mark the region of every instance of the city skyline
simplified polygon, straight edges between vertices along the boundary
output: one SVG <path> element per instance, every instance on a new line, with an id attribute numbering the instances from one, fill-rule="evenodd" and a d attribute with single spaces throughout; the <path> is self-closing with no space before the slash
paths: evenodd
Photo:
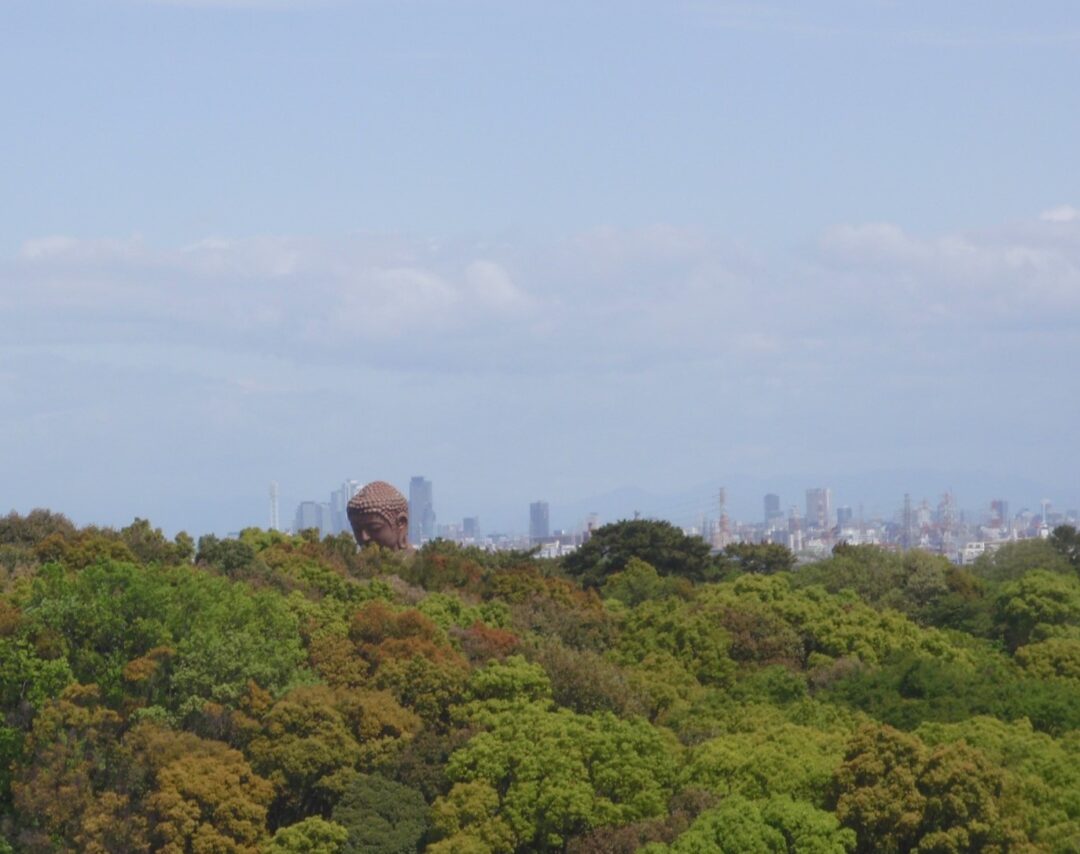
<path id="1" fill-rule="evenodd" d="M 867 509 L 864 503 L 833 505 L 833 490 L 825 485 L 804 489 L 805 507 L 793 502 L 784 511 L 782 495 L 770 492 L 759 497 L 765 513 L 756 519 L 730 514 L 726 486 L 696 500 L 678 499 L 677 511 L 657 509 L 616 512 L 605 517 L 594 509 L 586 513 L 555 509 L 558 525 L 551 522 L 550 503 L 544 500 L 528 501 L 527 524 L 481 527 L 479 516 L 458 516 L 454 521 L 437 524 L 432 481 L 419 474 L 410 477 L 410 542 L 414 547 L 437 537 L 492 546 L 491 537 L 500 538 L 505 547 L 529 547 L 555 541 L 579 543 L 595 525 L 640 517 L 664 519 L 719 546 L 732 541 L 773 541 L 801 552 L 815 533 L 819 535 L 816 548 L 843 540 L 920 547 L 916 534 L 932 527 L 954 532 L 946 543 L 933 542 L 932 548 L 949 549 L 980 537 L 980 531 L 999 531 L 989 537 L 1031 536 L 1041 528 L 1080 521 L 1080 509 L 1042 498 L 1034 507 L 1019 506 L 1014 514 L 1009 513 L 1010 500 L 999 497 L 980 502 L 974 507 L 960 507 L 951 489 L 915 499 L 906 492 L 891 512 Z M 346 501 L 362 484 L 352 478 L 330 494 L 330 502 L 300 501 L 294 516 L 293 533 L 307 527 L 318 527 L 323 535 L 349 532 L 348 522 L 340 522 L 332 511 L 339 501 Z M 862 539 L 868 529 L 875 529 L 868 539 Z"/>

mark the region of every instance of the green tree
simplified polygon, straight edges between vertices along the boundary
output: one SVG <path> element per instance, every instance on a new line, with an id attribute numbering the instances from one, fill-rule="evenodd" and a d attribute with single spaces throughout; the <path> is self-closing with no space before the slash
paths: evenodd
<path id="1" fill-rule="evenodd" d="M 220 539 L 214 535 L 210 534 L 199 538 L 197 551 L 195 559 L 197 563 L 214 567 L 227 576 L 237 576 L 250 571 L 256 562 L 256 553 L 250 542 L 234 539 Z"/>
<path id="2" fill-rule="evenodd" d="M 1017 662 L 1030 674 L 1040 679 L 1065 678 L 1080 680 L 1080 638 L 1054 638 L 1018 648 L 1015 654 Z"/>
<path id="3" fill-rule="evenodd" d="M 670 845 L 654 843 L 641 848 L 641 854 L 783 854 L 790 852 L 794 854 L 846 854 L 854 849 L 855 841 L 852 831 L 841 827 L 835 816 L 811 805 L 783 796 L 755 802 L 737 795 L 725 799 L 720 806 L 705 812 L 681 835 Z"/>
<path id="4" fill-rule="evenodd" d="M 136 518 L 131 525 L 119 530 L 119 538 L 141 563 L 156 563 L 171 565 L 190 562 L 194 554 L 192 538 L 184 532 L 180 532 L 174 541 L 169 541 L 159 528 L 154 529 L 146 519 Z"/>
<path id="5" fill-rule="evenodd" d="M 625 614 L 617 649 L 617 660 L 626 665 L 642 664 L 657 658 L 676 662 L 691 676 L 703 684 L 724 685 L 732 683 L 736 666 L 729 656 L 730 638 L 710 609 L 697 602 L 654 600 L 644 602 Z"/>
<path id="6" fill-rule="evenodd" d="M 716 567 L 710 556 L 710 547 L 701 538 L 688 536 L 669 522 L 639 519 L 622 521 L 606 525 L 596 530 L 584 545 L 566 557 L 563 564 L 567 573 L 577 578 L 587 587 L 599 587 L 608 576 L 626 570 L 631 559 L 637 558 L 651 565 L 663 576 L 675 576 L 701 581 L 716 575 Z"/>
<path id="7" fill-rule="evenodd" d="M 267 809 L 273 796 L 273 786 L 255 773 L 241 753 L 220 742 L 200 738 L 190 733 L 168 730 L 143 723 L 131 732 L 125 742 L 152 774 L 153 785 L 143 802 L 142 813 L 147 817 L 153 850 L 169 854 L 185 854 L 197 851 L 211 851 L 223 854 L 257 854 L 266 836 Z"/>
<path id="8" fill-rule="evenodd" d="M 499 792 L 485 780 L 456 783 L 446 796 L 438 799 L 433 806 L 432 815 L 435 828 L 444 838 L 429 847 L 426 851 L 447 854 L 506 854 L 515 850 L 515 835 L 508 822 L 501 814 L 501 806 Z"/>
<path id="9" fill-rule="evenodd" d="M 486 721 L 490 729 L 476 735 L 450 758 L 447 770 L 450 778 L 459 783 L 480 783 L 499 797 L 498 817 L 511 831 L 515 850 L 559 851 L 569 837 L 599 826 L 625 823 L 664 814 L 675 776 L 677 746 L 643 720 L 622 721 L 609 714 L 582 716 L 563 709 L 551 711 L 536 704 L 495 715 Z M 466 791 L 471 803 L 481 789 L 455 789 L 435 804 L 436 811 L 472 816 L 477 810 L 458 806 Z M 481 833 L 465 821 L 460 830 L 467 834 Z"/>
<path id="10" fill-rule="evenodd" d="M 1051 851 L 1065 853 L 1077 850 L 1080 839 L 1080 739 L 1075 732 L 1060 740 L 1036 731 L 1026 719 L 1007 723 L 988 716 L 978 716 L 956 723 L 927 723 L 919 727 L 917 734 L 929 745 L 966 744 L 977 749 L 1007 776 L 1008 793 L 1005 799 L 1020 824 L 1026 827 L 1031 838 Z"/>
<path id="11" fill-rule="evenodd" d="M 412 854 L 417 851 L 428 827 L 428 808 L 421 794 L 415 790 L 379 775 L 358 775 L 332 811 L 333 821 L 346 829 L 348 836 L 341 854 Z"/>
<path id="12" fill-rule="evenodd" d="M 1034 569 L 1063 574 L 1073 574 L 1073 568 L 1067 557 L 1048 539 L 1027 539 L 1005 544 L 995 551 L 979 556 L 972 567 L 973 572 L 978 576 L 991 581 L 1015 581 Z"/>
<path id="13" fill-rule="evenodd" d="M 1028 842 L 1022 831 L 1002 813 L 1005 775 L 980 751 L 964 743 L 944 744 L 930 750 L 917 736 L 905 734 L 888 727 L 867 725 L 853 737 L 843 762 L 834 774 L 833 789 L 835 812 L 843 824 L 857 831 L 858 852 L 904 852 L 913 850 L 951 854 L 974 852 L 1006 851 Z"/>
<path id="14" fill-rule="evenodd" d="M 499 662 L 491 662 L 485 667 L 474 671 L 469 678 L 466 695 L 470 701 L 469 707 L 476 711 L 495 711 L 528 705 L 535 702 L 550 701 L 552 694 L 551 680 L 540 665 L 528 662 L 523 656 L 516 655 Z"/>
<path id="15" fill-rule="evenodd" d="M 13 801 L 21 828 L 19 836 L 20 849 L 31 854 L 61 851 L 147 852 L 150 846 L 146 819 L 138 807 L 128 771 L 134 763 L 130 752 L 121 743 L 122 717 L 104 706 L 96 686 L 70 685 L 58 699 L 45 703 L 36 717 L 26 745 L 27 760 L 17 767 L 13 787 Z"/>
<path id="16" fill-rule="evenodd" d="M 343 714 L 337 707 L 335 692 L 323 685 L 296 688 L 274 703 L 262 723 L 261 732 L 251 741 L 247 751 L 254 768 L 274 785 L 277 796 L 271 817 L 275 824 L 288 824 L 310 814 L 328 812 L 355 771 L 360 759 L 360 747 Z"/>
<path id="17" fill-rule="evenodd" d="M 557 638 L 546 638 L 536 642 L 529 651 L 535 662 L 543 668 L 550 680 L 552 697 L 557 705 L 564 706 L 583 714 L 601 711 L 610 711 L 621 717 L 648 714 L 650 705 L 647 697 L 639 686 L 634 685 L 627 669 L 612 661 L 610 657 L 591 650 L 569 647 Z"/>
<path id="18" fill-rule="evenodd" d="M 769 543 L 731 543 L 722 550 L 722 561 L 739 572 L 767 574 L 790 571 L 794 568 L 796 561 L 795 555 L 785 545 Z"/>
<path id="19" fill-rule="evenodd" d="M 996 621 L 1010 650 L 1032 642 L 1058 636 L 1080 637 L 1080 578 L 1065 576 L 1041 570 L 1033 570 L 1002 588 L 996 603 Z"/>
<path id="20" fill-rule="evenodd" d="M 737 795 L 753 800 L 782 794 L 824 805 L 833 770 L 844 756 L 848 733 L 842 731 L 824 732 L 812 727 L 788 723 L 777 725 L 770 721 L 758 729 L 721 735 L 691 748 L 682 778 L 683 785 L 701 788 L 724 796 Z"/>
<path id="21" fill-rule="evenodd" d="M 1051 544 L 1071 565 L 1076 572 L 1080 573 L 1080 532 L 1073 525 L 1061 525 L 1054 529 L 1049 539 Z"/>
<path id="22" fill-rule="evenodd" d="M 601 591 L 604 598 L 620 601 L 629 606 L 635 606 L 647 600 L 665 598 L 676 595 L 685 596 L 689 594 L 689 586 L 685 580 L 672 577 L 662 577 L 651 564 L 637 558 L 630 558 L 624 570 L 609 575 L 602 586 Z"/>
<path id="23" fill-rule="evenodd" d="M 263 849 L 262 854 L 343 854 L 345 844 L 349 835 L 347 829 L 340 825 L 317 816 L 311 816 L 295 824 L 280 828 Z"/>
<path id="24" fill-rule="evenodd" d="M 52 535 L 58 535 L 63 538 L 71 537 L 76 531 L 74 524 L 63 514 L 53 512 L 47 509 L 39 508 L 31 510 L 25 517 L 14 511 L 0 518 L 0 544 L 11 545 L 34 546 Z"/>

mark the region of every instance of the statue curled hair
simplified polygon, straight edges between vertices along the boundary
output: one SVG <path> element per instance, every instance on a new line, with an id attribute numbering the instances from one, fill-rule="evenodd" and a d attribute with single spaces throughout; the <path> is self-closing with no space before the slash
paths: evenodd
<path id="1" fill-rule="evenodd" d="M 357 541 L 362 547 L 374 542 L 386 548 L 401 550 L 408 548 L 408 500 L 394 487 L 385 481 L 374 481 L 364 486 L 348 502 L 347 515 Z"/>

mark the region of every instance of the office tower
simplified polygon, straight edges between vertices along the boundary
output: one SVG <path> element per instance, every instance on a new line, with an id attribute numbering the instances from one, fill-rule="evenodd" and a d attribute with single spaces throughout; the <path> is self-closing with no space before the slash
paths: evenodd
<path id="1" fill-rule="evenodd" d="M 1008 510 L 1008 502 L 1002 499 L 996 499 L 991 502 L 991 524 L 999 528 L 1007 526 L 1009 521 Z"/>
<path id="2" fill-rule="evenodd" d="M 793 505 L 790 510 L 788 521 L 788 547 L 794 552 L 798 552 L 802 550 L 803 544 L 803 537 L 802 522 L 799 516 L 798 506 Z"/>
<path id="3" fill-rule="evenodd" d="M 303 501 L 298 505 L 295 516 L 293 529 L 294 533 L 313 528 L 321 530 L 323 526 L 323 505 L 313 501 Z"/>
<path id="4" fill-rule="evenodd" d="M 362 486 L 359 481 L 350 479 L 343 482 L 341 488 L 332 492 L 330 496 L 328 518 L 324 520 L 329 533 L 336 534 L 352 530 L 347 517 L 347 508 L 349 500 L 359 491 Z"/>
<path id="5" fill-rule="evenodd" d="M 781 510 L 780 499 L 779 495 L 770 493 L 764 496 L 764 522 L 767 529 L 772 527 L 775 521 L 783 518 L 783 513 Z"/>
<path id="6" fill-rule="evenodd" d="M 349 529 L 347 518 L 347 504 L 350 497 L 344 487 L 332 492 L 330 498 L 330 516 L 329 523 L 330 533 L 336 534 Z"/>
<path id="7" fill-rule="evenodd" d="M 549 538 L 549 506 L 547 502 L 541 501 L 530 503 L 530 519 L 529 534 L 531 543 L 543 542 Z"/>
<path id="8" fill-rule="evenodd" d="M 419 546 L 426 540 L 434 539 L 436 527 L 436 519 L 433 503 L 433 495 L 432 482 L 421 476 L 415 476 L 410 479 L 409 494 L 409 541 L 411 545 Z"/>
<path id="9" fill-rule="evenodd" d="M 915 539 L 914 534 L 914 519 L 911 502 L 910 494 L 905 494 L 903 508 L 901 528 L 901 548 L 907 549 L 912 547 Z"/>
<path id="10" fill-rule="evenodd" d="M 479 537 L 480 528 L 479 523 L 479 517 L 465 517 L 462 522 L 462 535 L 464 538 L 475 539 Z"/>
<path id="11" fill-rule="evenodd" d="M 830 527 L 831 509 L 831 494 L 829 488 L 814 488 L 806 490 L 806 525 L 808 529 L 816 529 L 823 530 Z"/>
<path id="12" fill-rule="evenodd" d="M 851 527 L 853 520 L 853 508 L 849 506 L 842 506 L 837 508 L 836 514 L 837 522 L 837 526 L 840 528 Z"/>

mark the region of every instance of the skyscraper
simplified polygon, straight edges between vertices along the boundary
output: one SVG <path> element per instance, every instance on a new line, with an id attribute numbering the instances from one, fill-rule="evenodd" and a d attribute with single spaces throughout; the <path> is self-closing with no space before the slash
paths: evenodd
<path id="1" fill-rule="evenodd" d="M 313 501 L 303 501 L 298 505 L 294 519 L 293 532 L 298 533 L 303 530 L 315 528 L 322 532 L 326 526 L 324 519 L 326 505 Z"/>
<path id="2" fill-rule="evenodd" d="M 418 546 L 426 540 L 433 539 L 435 535 L 436 519 L 433 503 L 433 491 L 431 481 L 427 480 L 422 476 L 415 476 L 410 479 L 409 494 L 409 541 L 411 545 Z"/>
<path id="3" fill-rule="evenodd" d="M 808 529 L 816 529 L 823 530 L 831 527 L 830 521 L 831 517 L 831 494 L 829 488 L 815 488 L 806 490 L 806 524 Z"/>
<path id="4" fill-rule="evenodd" d="M 549 506 L 547 502 L 539 501 L 530 504 L 530 521 L 529 530 L 530 542 L 534 544 L 547 540 L 550 536 L 549 515 Z"/>
<path id="5" fill-rule="evenodd" d="M 350 527 L 347 516 L 347 509 L 348 501 L 361 489 L 361 484 L 355 480 L 346 480 L 341 488 L 332 492 L 330 498 L 330 517 L 328 521 L 331 533 L 335 534 L 348 531 Z"/>
<path id="6" fill-rule="evenodd" d="M 780 497 L 776 494 L 766 494 L 764 497 L 764 521 L 767 528 L 771 528 L 776 520 L 783 518 L 783 513 L 780 508 Z"/>

